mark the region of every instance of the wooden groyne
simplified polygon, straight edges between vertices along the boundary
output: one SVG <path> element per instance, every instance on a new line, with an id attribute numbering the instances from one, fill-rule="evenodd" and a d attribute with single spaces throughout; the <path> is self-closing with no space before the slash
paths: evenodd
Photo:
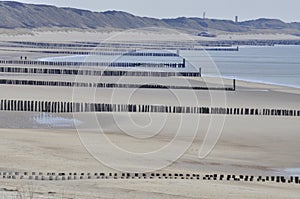
<path id="1" fill-rule="evenodd" d="M 179 57 L 179 55 L 174 53 L 169 53 L 149 52 L 136 52 L 116 51 L 99 51 L 95 50 L 95 51 L 86 49 L 88 50 L 83 51 L 77 50 L 20 50 L 19 51 L 24 52 L 35 53 L 52 54 L 56 54 L 75 55 L 91 55 L 110 56 L 120 56 L 118 57 L 126 56 L 145 57 Z M 14 51 L 18 51 L 18 50 L 11 50 Z"/>
<path id="2" fill-rule="evenodd" d="M 0 79 L 0 85 L 14 85 L 27 86 L 25 85 L 32 86 L 45 86 L 66 87 L 73 87 L 94 88 L 114 88 L 118 89 L 123 88 L 130 88 L 151 89 L 168 89 L 173 90 L 177 89 L 188 90 L 205 90 L 226 91 L 235 91 L 235 87 L 209 87 L 205 86 L 201 87 L 197 86 L 175 86 L 171 85 L 149 84 L 136 84 L 114 83 L 99 83 L 77 82 L 73 82 L 53 81 L 31 80 L 16 80 L 4 79 Z"/>
<path id="3" fill-rule="evenodd" d="M 178 172 L 174 173 L 168 172 L 135 173 L 123 172 L 76 172 L 72 171 L 68 172 L 44 172 L 36 171 L 32 172 L 6 171 L 0 171 L 0 179 L 5 180 L 23 180 L 46 181 L 58 181 L 91 180 L 116 180 L 120 179 L 131 180 L 139 180 L 143 179 L 152 180 L 187 180 L 208 181 L 231 182 L 241 183 L 244 182 L 251 183 L 268 184 L 272 183 L 283 184 L 291 184 L 296 185 L 300 184 L 300 177 L 295 175 L 295 176 L 272 175 L 266 176 L 259 175 L 259 176 L 239 174 L 202 174 L 195 172 L 196 173 Z"/>
<path id="4" fill-rule="evenodd" d="M 139 54 L 145 54 L 145 56 L 178 56 L 177 54 L 166 52 L 158 52 L 154 54 L 146 52 L 139 52 L 133 49 L 149 50 L 153 50 L 162 49 L 175 51 L 178 50 L 214 51 L 237 51 L 240 49 L 237 47 L 232 47 L 232 45 L 208 45 L 207 43 L 201 44 L 201 42 L 172 42 L 138 43 L 130 43 L 126 42 L 120 43 L 101 43 L 97 42 L 93 43 L 89 42 L 77 43 L 58 43 L 36 42 L 26 42 L 15 41 L 11 42 L 5 43 L 0 44 L 1 47 L 10 48 L 20 48 L 33 49 L 37 48 L 42 49 L 48 49 L 46 50 L 37 51 L 25 50 L 22 52 L 30 52 L 37 53 L 35 52 L 54 54 L 62 54 L 85 55 L 120 55 L 120 56 L 124 53 L 128 53 L 127 57 L 128 56 L 144 56 Z M 67 50 L 48 50 L 50 49 L 69 49 Z M 109 53 L 103 51 L 111 51 Z M 194 47 L 197 46 L 203 46 L 201 47 Z"/>
<path id="5" fill-rule="evenodd" d="M 46 66 L 44 65 L 51 66 L 62 66 L 79 67 L 83 66 L 98 67 L 139 67 L 160 68 L 185 68 L 186 66 L 185 60 L 184 58 L 182 63 L 150 63 L 134 62 L 136 63 L 128 62 L 77 62 L 57 61 L 43 61 L 23 60 L 0 60 L 0 64 L 5 65 L 27 65 Z"/>
<path id="6" fill-rule="evenodd" d="M 94 55 L 105 56 L 120 56 L 118 57 L 127 56 L 133 56 L 140 57 L 138 56 L 149 57 L 179 57 L 179 55 L 178 54 L 170 53 L 154 53 L 140 52 L 142 53 L 137 52 L 133 53 L 134 52 L 116 52 L 118 51 L 112 52 L 108 52 L 96 50 L 95 51 L 91 50 L 80 51 L 78 50 L 22 50 L 21 52 L 37 53 L 50 54 L 54 54 L 59 55 L 57 54 L 72 55 L 83 55 L 90 56 Z M 205 48 L 181 47 L 180 49 L 174 48 L 169 48 L 169 50 L 186 50 L 205 51 L 239 51 L 239 47 L 215 47 Z M 18 50 L 13 50 L 16 51 Z"/>
<path id="7" fill-rule="evenodd" d="M 45 74 L 66 75 L 76 75 L 97 76 L 128 76 L 149 77 L 174 77 L 178 76 L 189 77 L 201 77 L 201 71 L 197 72 L 170 72 L 142 71 L 133 71 L 111 70 L 96 70 L 88 69 L 90 70 L 80 69 L 73 69 L 55 68 L 35 67 L 37 68 L 29 67 L 18 67 L 4 66 L 0 66 L 0 73 L 12 73 L 33 74 Z"/>
<path id="8" fill-rule="evenodd" d="M 110 104 L 100 103 L 66 102 L 62 102 L 26 100 L 12 100 L 2 99 L 0 102 L 0 111 L 15 111 L 38 112 L 61 113 L 98 112 L 118 112 L 141 113 L 158 113 L 181 114 L 194 114 L 209 115 L 209 114 L 216 115 L 233 115 L 256 116 L 279 116 L 300 117 L 300 110 L 282 109 L 271 109 L 265 108 L 261 109 L 255 108 L 242 108 L 220 107 L 205 107 L 183 106 L 150 105 L 134 104 Z"/>

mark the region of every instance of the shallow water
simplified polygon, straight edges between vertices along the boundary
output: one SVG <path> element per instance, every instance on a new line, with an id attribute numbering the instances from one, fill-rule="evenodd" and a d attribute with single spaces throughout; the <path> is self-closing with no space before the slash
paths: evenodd
<path id="1" fill-rule="evenodd" d="M 46 113 L 24 112 L 15 112 L 4 111 L 0 112 L 0 118 L 2 122 L 0 124 L 0 128 L 19 129 L 32 129 L 47 128 L 45 129 L 51 128 L 55 128 L 74 129 L 75 127 L 75 121 L 77 125 L 78 124 L 81 124 L 81 121 L 77 120 L 73 118 L 73 114 L 58 114 Z"/>
<path id="2" fill-rule="evenodd" d="M 209 53 L 213 60 L 216 64 L 222 76 L 231 78 L 235 78 L 243 80 L 248 80 L 261 83 L 268 83 L 280 85 L 300 88 L 300 46 L 277 46 L 273 47 L 241 47 L 239 52 L 221 52 L 223 51 L 209 52 Z M 204 73 L 213 75 L 209 69 L 204 69 Z"/>
<path id="3" fill-rule="evenodd" d="M 289 175 L 298 176 L 300 176 L 300 168 L 287 168 L 283 170 L 283 172 Z"/>
<path id="4" fill-rule="evenodd" d="M 52 128 L 65 127 L 74 127 L 76 122 L 78 124 L 82 123 L 81 122 L 76 120 L 77 119 L 72 118 L 68 118 L 51 114 L 43 113 L 41 113 L 33 117 L 33 119 L 37 124 L 47 126 Z"/>

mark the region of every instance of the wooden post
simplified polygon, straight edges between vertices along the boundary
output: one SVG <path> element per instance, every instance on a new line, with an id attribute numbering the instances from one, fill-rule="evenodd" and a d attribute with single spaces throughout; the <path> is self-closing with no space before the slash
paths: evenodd
<path id="1" fill-rule="evenodd" d="M 236 81 L 237 80 L 233 79 L 233 91 L 236 91 Z"/>

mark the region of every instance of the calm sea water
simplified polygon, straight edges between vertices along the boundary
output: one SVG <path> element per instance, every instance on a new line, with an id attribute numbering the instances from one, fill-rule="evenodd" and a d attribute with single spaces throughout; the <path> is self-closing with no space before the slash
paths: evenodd
<path id="1" fill-rule="evenodd" d="M 227 77 L 258 82 L 268 83 L 287 86 L 300 88 L 300 46 L 277 46 L 273 47 L 241 47 L 239 52 L 234 52 L 208 52 L 212 59 L 214 61 L 222 76 Z M 204 74 L 209 75 L 214 75 L 214 72 L 209 69 L 204 67 Z"/>

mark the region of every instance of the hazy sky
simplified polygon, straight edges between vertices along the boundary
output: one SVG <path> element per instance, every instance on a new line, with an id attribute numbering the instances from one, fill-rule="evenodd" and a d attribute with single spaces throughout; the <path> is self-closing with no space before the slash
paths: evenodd
<path id="1" fill-rule="evenodd" d="M 74 7 L 83 9 L 87 9 L 95 11 L 116 10 L 120 10 L 132 13 L 133 14 L 141 16 L 146 16 L 160 18 L 164 18 L 186 16 L 190 17 L 191 16 L 202 17 L 204 11 L 206 11 L 206 16 L 209 18 L 220 18 L 231 19 L 233 20 L 235 15 L 238 15 L 240 20 L 245 20 L 264 17 L 269 18 L 279 18 L 287 22 L 296 21 L 300 21 L 300 0 L 41 0 L 20 0 L 20 2 L 46 4 L 67 7 Z"/>

